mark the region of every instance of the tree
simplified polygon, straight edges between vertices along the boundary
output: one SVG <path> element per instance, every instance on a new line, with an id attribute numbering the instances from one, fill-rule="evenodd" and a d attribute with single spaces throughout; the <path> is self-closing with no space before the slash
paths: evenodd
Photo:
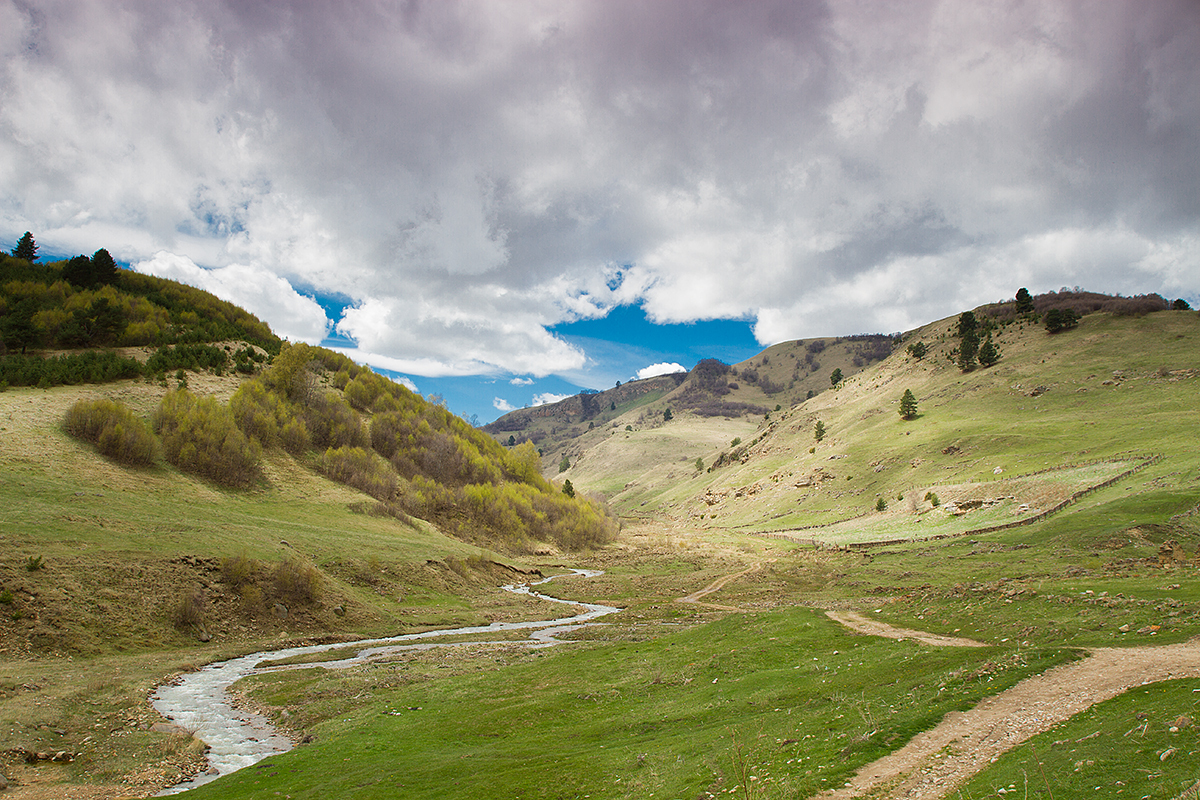
<path id="1" fill-rule="evenodd" d="M 515 434 L 509 436 L 508 443 L 508 447 L 515 447 L 516 443 Z"/>
<path id="2" fill-rule="evenodd" d="M 843 374 L 840 368 L 836 368 L 831 374 L 830 379 L 831 385 L 835 387 L 841 382 L 843 378 Z"/>
<path id="3" fill-rule="evenodd" d="M 1179 298 L 1174 301 L 1172 305 L 1172 310 L 1190 310 L 1191 308 L 1190 304 L 1186 300 Z"/>
<path id="4" fill-rule="evenodd" d="M 1018 314 L 1032 313 L 1034 309 L 1033 300 L 1027 288 L 1022 287 L 1017 292 L 1015 298 L 1016 302 L 1015 309 Z"/>
<path id="5" fill-rule="evenodd" d="M 1079 319 L 1078 313 L 1073 309 L 1068 308 L 1066 309 L 1052 309 L 1046 312 L 1045 317 L 1045 326 L 1047 331 L 1052 334 L 1077 326 Z"/>
<path id="6" fill-rule="evenodd" d="M 576 495 L 574 488 L 569 479 L 565 479 L 562 489 L 562 493 L 568 497 L 573 499 Z"/>
<path id="7" fill-rule="evenodd" d="M 81 288 L 95 288 L 96 280 L 92 260 L 83 254 L 69 260 L 62 270 L 62 278 L 73 286 Z"/>
<path id="8" fill-rule="evenodd" d="M 695 464 L 695 468 L 697 472 L 702 472 L 704 469 L 704 463 L 702 457 L 697 457 Z"/>
<path id="9" fill-rule="evenodd" d="M 118 268 L 110 253 L 106 249 L 102 248 L 95 252 L 92 258 L 92 267 L 95 281 L 102 285 L 115 285 L 118 279 Z"/>
<path id="10" fill-rule="evenodd" d="M 668 422 L 672 420 L 673 416 L 671 409 L 669 407 L 665 409 L 663 416 L 664 422 Z"/>
<path id="11" fill-rule="evenodd" d="M 907 351 L 912 357 L 918 360 L 922 359 L 927 353 L 927 345 L 922 341 L 918 341 L 908 346 Z"/>
<path id="12" fill-rule="evenodd" d="M 973 327 L 962 336 L 957 363 L 960 369 L 965 372 L 970 370 L 974 367 L 977 355 L 979 351 L 979 341 L 978 336 Z"/>
<path id="13" fill-rule="evenodd" d="M 1000 352 L 995 346 L 990 335 L 988 335 L 978 351 L 978 360 L 981 366 L 986 368 L 994 365 L 1000 359 Z"/>
<path id="14" fill-rule="evenodd" d="M 906 420 L 914 419 L 917 415 L 918 407 L 918 402 L 915 396 L 910 389 L 906 389 L 900 401 L 899 409 L 899 413 L 902 418 Z"/>
<path id="15" fill-rule="evenodd" d="M 814 436 L 816 441 L 819 442 L 823 439 L 826 433 L 826 429 L 824 423 L 818 419 L 814 427 Z"/>
<path id="16" fill-rule="evenodd" d="M 38 257 L 35 252 L 39 249 L 32 236 L 31 232 L 27 231 L 21 238 L 16 247 L 11 252 L 14 257 L 24 259 L 31 262 L 36 261 Z"/>
<path id="17" fill-rule="evenodd" d="M 559 464 L 559 473 L 565 472 L 571 465 L 568 456 L 564 454 Z"/>
<path id="18" fill-rule="evenodd" d="M 886 510 L 888 506 L 887 502 L 881 497 L 876 500 L 875 509 L 878 513 Z"/>
<path id="19" fill-rule="evenodd" d="M 977 319 L 972 311 L 966 311 L 961 314 L 957 324 L 956 334 L 961 338 L 965 336 L 969 333 L 974 333 L 978 327 Z"/>
<path id="20" fill-rule="evenodd" d="M 3 343 L 4 350 L 20 348 L 22 354 L 25 354 L 27 346 L 38 342 L 39 332 L 33 324 L 33 316 L 39 309 L 36 301 L 30 298 L 25 298 L 14 304 L 0 318 L 0 339 Z"/>

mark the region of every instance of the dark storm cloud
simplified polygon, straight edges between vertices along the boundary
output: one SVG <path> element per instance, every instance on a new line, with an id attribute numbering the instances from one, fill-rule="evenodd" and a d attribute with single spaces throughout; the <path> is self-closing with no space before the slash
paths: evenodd
<path id="1" fill-rule="evenodd" d="M 899 330 L 1012 292 L 1081 284 L 1096 290 L 1194 295 L 1200 245 L 1197 142 L 1200 129 L 1200 10 L 1191 2 L 803 3 L 654 2 L 92 3 L 43 1 L 0 3 L 0 228 L 11 237 L 29 228 L 61 250 L 87 252 L 102 244 L 148 271 L 190 279 L 247 305 L 293 337 L 319 340 L 332 322 L 376 362 L 430 375 L 495 370 L 540 375 L 582 368 L 586 354 L 545 331 L 556 322 L 605 314 L 615 304 L 640 302 L 655 319 L 754 318 L 761 342 L 818 334 Z M 295 287 L 354 300 L 343 319 L 331 320 Z"/>

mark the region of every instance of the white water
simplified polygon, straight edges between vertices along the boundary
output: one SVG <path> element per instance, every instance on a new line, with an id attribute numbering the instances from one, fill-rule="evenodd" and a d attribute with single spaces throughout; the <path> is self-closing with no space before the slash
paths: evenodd
<path id="1" fill-rule="evenodd" d="M 227 689 L 240 679 L 256 673 L 314 667 L 343 668 L 407 650 L 486 644 L 495 642 L 421 642 L 417 641 L 457 635 L 527 629 L 532 630 L 529 647 L 546 647 L 556 643 L 554 635 L 590 624 L 593 619 L 622 610 L 616 607 L 563 600 L 532 591 L 531 587 L 551 581 L 553 576 L 532 584 L 503 586 L 504 590 L 585 609 L 574 616 L 548 620 L 504 623 L 430 631 L 384 638 L 297 647 L 262 652 L 211 664 L 158 687 L 150 699 L 157 711 L 180 727 L 190 731 L 208 746 L 209 769 L 190 780 L 165 789 L 160 795 L 176 794 L 292 748 L 290 740 L 276 733 L 265 718 L 260 715 L 234 709 L 229 702 Z M 354 657 L 331 661 L 259 668 L 259 663 L 356 646 L 362 647 Z M 589 570 L 572 570 L 576 576 L 595 577 L 603 573 Z"/>

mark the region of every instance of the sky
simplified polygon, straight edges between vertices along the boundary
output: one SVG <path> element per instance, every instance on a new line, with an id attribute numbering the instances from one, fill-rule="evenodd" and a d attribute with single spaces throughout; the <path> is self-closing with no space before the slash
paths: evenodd
<path id="1" fill-rule="evenodd" d="M 509 410 L 718 357 L 733 364 L 771 344 L 799 338 L 906 330 L 986 302 L 1069 287 L 1126 295 L 1154 292 L 1200 305 L 1200 7 L 1194 0 L 866 1 L 675 0 L 322 2 L 187 0 L 0 0 L 0 243 L 32 230 L 43 255 L 109 251 L 128 268 L 197 285 L 249 309 L 287 339 L 330 345 L 483 423 Z"/>

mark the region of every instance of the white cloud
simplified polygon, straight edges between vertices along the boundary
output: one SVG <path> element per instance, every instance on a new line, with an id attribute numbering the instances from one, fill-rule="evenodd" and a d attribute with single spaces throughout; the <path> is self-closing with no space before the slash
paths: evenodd
<path id="1" fill-rule="evenodd" d="M 493 407 L 502 412 L 506 413 L 515 410 L 516 407 L 512 406 L 507 400 L 496 396 L 493 400 Z"/>
<path id="2" fill-rule="evenodd" d="M 511 385 L 518 386 L 523 386 L 532 385 L 534 382 L 534 380 L 530 378 L 513 377 L 509 382 Z"/>
<path id="3" fill-rule="evenodd" d="M 31 1 L 0 4 L 0 236 L 12 241 L 30 229 L 45 249 L 88 253 L 103 245 L 123 260 L 208 282 L 292 338 L 318 339 L 326 324 L 308 293 L 350 298 L 337 330 L 355 338 L 362 353 L 417 374 L 560 374 L 586 368 L 586 353 L 546 330 L 559 322 L 600 317 L 616 304 L 640 304 L 657 321 L 754 318 L 759 339 L 898 329 L 1015 292 L 1078 283 L 1097 290 L 1195 295 L 1200 183 L 1200 16 L 1193 2 L 963 4 L 954 0 L 918 0 L 900 5 L 769 0 L 759 3 L 429 3 L 412 7 L 183 2 L 126 4 Z"/>
<path id="4" fill-rule="evenodd" d="M 687 369 L 678 363 L 669 362 L 663 362 L 650 365 L 638 371 L 636 375 L 636 379 L 644 379 L 664 375 L 683 372 L 687 372 Z"/>
<path id="5" fill-rule="evenodd" d="M 236 263 L 219 269 L 203 269 L 185 257 L 161 251 L 149 259 L 133 263 L 132 268 L 138 272 L 174 280 L 205 290 L 222 299 L 236 303 L 262 319 L 268 320 L 278 334 L 287 338 L 310 343 L 319 343 L 326 335 L 330 324 L 324 311 L 316 301 L 295 291 L 289 282 L 267 270 Z"/>
<path id="6" fill-rule="evenodd" d="M 558 394 L 547 392 L 534 395 L 532 399 L 531 406 L 538 406 L 555 403 L 567 399 L 574 395 L 566 394 Z"/>

